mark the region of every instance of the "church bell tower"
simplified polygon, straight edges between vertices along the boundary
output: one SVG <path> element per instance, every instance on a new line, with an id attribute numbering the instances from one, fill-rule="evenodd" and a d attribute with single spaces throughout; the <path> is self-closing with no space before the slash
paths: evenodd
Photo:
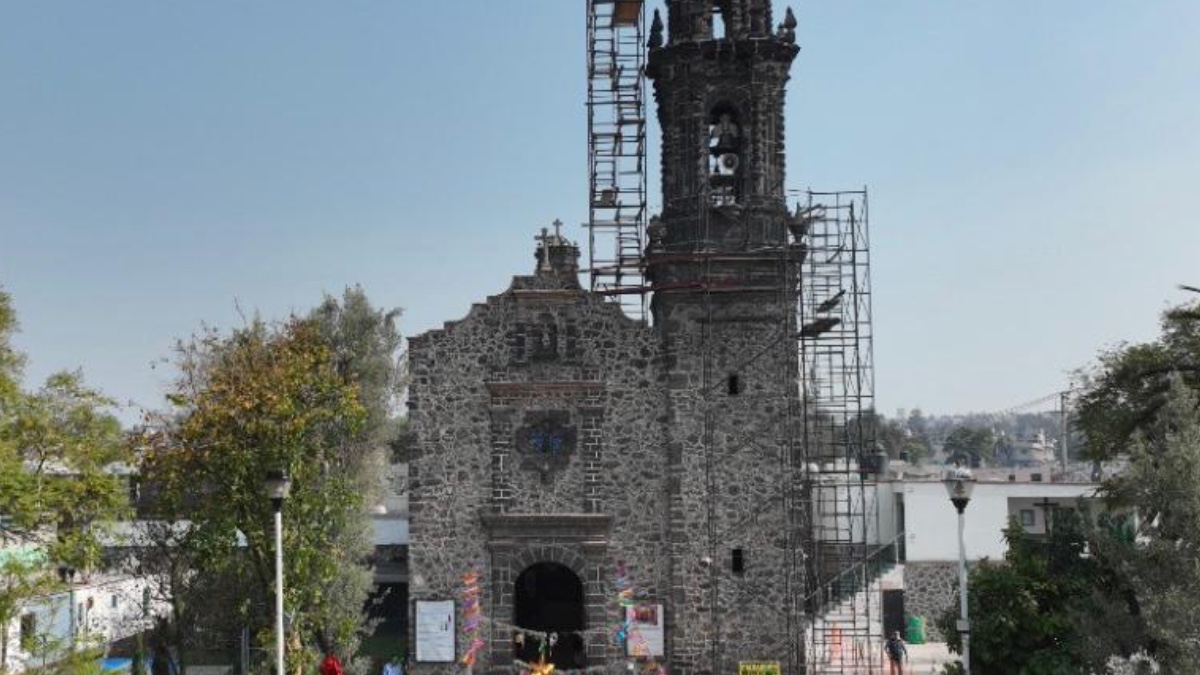
<path id="1" fill-rule="evenodd" d="M 754 263 L 764 249 L 788 245 L 788 215 L 785 202 L 784 99 L 790 66 L 799 49 L 795 43 L 795 18 L 789 8 L 781 24 L 774 27 L 770 0 L 668 0 L 667 31 L 656 13 L 651 31 L 647 74 L 653 81 L 662 136 L 662 214 L 650 225 L 647 273 L 655 293 L 656 319 L 664 319 L 663 312 L 672 294 L 774 287 L 780 283 L 778 266 Z"/>
<path id="2" fill-rule="evenodd" d="M 661 348 L 666 417 L 671 582 L 668 621 L 674 628 L 668 639 L 674 674 L 697 675 L 737 672 L 739 662 L 775 662 L 789 675 L 801 672 L 803 563 L 798 552 L 804 507 L 797 489 L 795 420 L 800 390 L 795 332 L 798 273 L 803 252 L 799 220 L 788 213 L 785 188 L 784 101 L 790 66 L 798 52 L 792 10 L 776 25 L 769 0 L 667 0 L 667 21 L 656 13 L 650 33 L 647 74 L 653 81 L 662 138 L 662 212 L 650 222 L 645 260 L 656 334 Z"/>

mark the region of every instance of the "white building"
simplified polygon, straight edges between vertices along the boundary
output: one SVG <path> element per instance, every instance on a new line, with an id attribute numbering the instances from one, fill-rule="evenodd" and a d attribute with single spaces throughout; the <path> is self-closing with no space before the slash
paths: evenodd
<path id="1" fill-rule="evenodd" d="M 1027 467 L 1048 466 L 1059 460 L 1056 441 L 1047 437 L 1043 430 L 1039 429 L 1033 436 L 1025 437 L 1004 438 L 1008 443 L 1010 455 L 1007 460 L 1014 465 Z"/>
<path id="2" fill-rule="evenodd" d="M 72 644 L 108 644 L 134 636 L 150 628 L 155 616 L 162 610 L 153 599 L 148 580 L 140 577 L 120 576 L 97 576 L 70 584 L 67 590 L 31 600 L 13 619 L 7 629 L 6 667 L 11 672 L 21 672 L 28 668 L 56 662 Z"/>
<path id="3" fill-rule="evenodd" d="M 924 617 L 929 628 L 936 617 L 957 603 L 956 586 L 958 575 L 958 516 L 939 475 L 908 477 L 901 476 L 879 481 L 876 489 L 880 542 L 887 542 L 901 535 L 904 548 L 904 568 L 905 614 Z M 1097 494 L 1098 484 L 1089 482 L 1043 482 L 1041 473 L 1006 469 L 975 471 L 977 483 L 966 512 L 964 536 L 966 558 L 970 562 L 986 559 L 1003 560 L 1007 550 L 1003 532 L 1013 520 L 1033 535 L 1046 535 L 1048 522 L 1056 509 L 1076 509 L 1082 504 L 1096 511 L 1104 507 Z M 935 628 L 930 637 L 940 638 Z"/>

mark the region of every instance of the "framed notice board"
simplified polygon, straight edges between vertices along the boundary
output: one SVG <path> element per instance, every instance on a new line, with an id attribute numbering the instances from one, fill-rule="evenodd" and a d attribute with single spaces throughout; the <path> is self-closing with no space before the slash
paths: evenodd
<path id="1" fill-rule="evenodd" d="M 444 601 L 415 601 L 415 658 L 416 662 L 451 663 L 456 660 L 455 604 L 453 600 Z"/>
<path id="2" fill-rule="evenodd" d="M 664 642 L 664 619 L 663 606 L 659 604 L 626 607 L 626 616 L 629 623 L 629 633 L 626 643 L 626 652 L 628 656 L 643 657 L 661 657 L 665 655 Z"/>

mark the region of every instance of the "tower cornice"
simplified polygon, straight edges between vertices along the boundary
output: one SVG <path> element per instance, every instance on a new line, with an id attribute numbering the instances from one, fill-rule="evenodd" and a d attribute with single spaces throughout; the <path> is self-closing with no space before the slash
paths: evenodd
<path id="1" fill-rule="evenodd" d="M 706 61 L 773 61 L 789 66 L 801 50 L 799 46 L 773 37 L 739 39 L 738 40 L 720 39 L 697 41 L 677 42 L 650 50 L 647 66 L 647 76 L 652 79 L 658 79 L 665 74 L 664 69 L 674 64 L 694 62 L 698 59 Z"/>

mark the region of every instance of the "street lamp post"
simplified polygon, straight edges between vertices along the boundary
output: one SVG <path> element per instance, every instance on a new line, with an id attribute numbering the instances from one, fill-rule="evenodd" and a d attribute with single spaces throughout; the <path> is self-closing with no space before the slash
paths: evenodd
<path id="1" fill-rule="evenodd" d="M 284 675 L 284 620 L 283 595 L 282 513 L 282 506 L 290 491 L 290 480 L 286 472 L 282 470 L 267 471 L 266 482 L 266 490 L 274 512 L 275 583 L 276 635 L 276 675 Z"/>
<path id="2" fill-rule="evenodd" d="M 959 575 L 959 591 L 960 613 L 957 629 L 961 637 L 964 671 L 965 675 L 971 675 L 969 644 L 970 638 L 970 629 L 967 598 L 967 574 L 964 538 L 965 522 L 965 510 L 970 500 L 975 484 L 975 480 L 967 468 L 958 467 L 948 473 L 944 482 L 951 501 L 958 513 Z"/>

